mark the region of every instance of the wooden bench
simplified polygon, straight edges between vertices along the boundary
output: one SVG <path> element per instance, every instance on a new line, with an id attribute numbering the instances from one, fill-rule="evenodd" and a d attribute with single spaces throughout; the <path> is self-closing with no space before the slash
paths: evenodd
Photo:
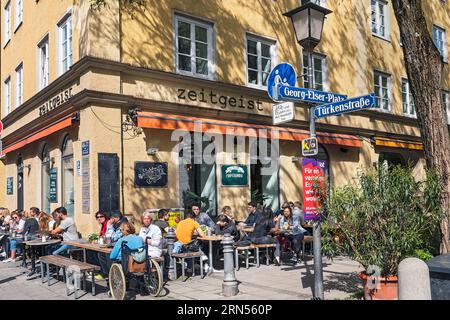
<path id="1" fill-rule="evenodd" d="M 251 248 L 257 249 L 256 250 L 256 257 L 257 267 L 261 266 L 260 265 L 259 252 L 260 249 L 266 249 L 266 265 L 269 265 L 270 256 L 269 255 L 269 249 L 271 248 L 275 248 L 276 246 L 276 244 L 274 243 L 272 244 L 251 244 Z"/>
<path id="2" fill-rule="evenodd" d="M 235 252 L 235 269 L 238 271 L 240 267 L 239 260 L 239 252 L 243 252 L 245 256 L 246 268 L 247 269 L 249 269 L 249 251 L 255 249 L 250 245 L 248 246 L 237 246 L 234 248 Z"/>
<path id="3" fill-rule="evenodd" d="M 82 276 L 83 282 L 83 289 L 86 290 L 86 272 L 92 272 L 92 278 L 91 282 L 92 290 L 92 295 L 96 296 L 95 295 L 95 280 L 94 271 L 100 270 L 99 266 L 94 265 L 83 262 L 69 258 L 57 255 L 41 256 L 40 259 L 41 265 L 45 265 L 47 276 L 47 283 L 50 287 L 50 265 L 53 265 L 57 267 L 57 276 L 60 269 L 63 268 L 63 277 L 64 281 L 68 280 L 67 277 L 67 272 L 69 267 L 73 270 L 79 271 L 79 275 L 75 274 L 74 289 L 74 299 L 78 299 L 78 289 L 79 289 L 77 276 Z M 44 267 L 41 267 L 41 278 L 43 284 L 44 282 Z M 70 295 L 69 285 L 67 282 L 66 290 L 66 294 Z"/>
<path id="4" fill-rule="evenodd" d="M 174 263 L 174 275 L 176 280 L 177 278 L 177 267 L 176 269 L 177 260 L 179 260 L 182 267 L 182 273 L 183 280 L 184 282 L 187 278 L 185 276 L 185 260 L 188 259 L 192 259 L 192 276 L 195 276 L 195 265 L 194 263 L 196 258 L 199 258 L 200 262 L 200 268 L 201 278 L 205 277 L 204 276 L 203 267 L 202 252 L 198 251 L 200 252 L 177 253 L 172 253 L 171 255 L 173 259 Z"/>

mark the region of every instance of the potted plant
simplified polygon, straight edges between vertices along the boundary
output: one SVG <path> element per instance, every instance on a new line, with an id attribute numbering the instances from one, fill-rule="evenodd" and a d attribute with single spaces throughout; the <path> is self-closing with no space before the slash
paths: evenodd
<path id="1" fill-rule="evenodd" d="M 365 281 L 364 290 L 366 299 L 397 299 L 398 265 L 405 258 L 415 256 L 423 256 L 424 252 L 435 250 L 439 241 L 439 225 L 442 218 L 441 202 L 442 192 L 442 185 L 436 173 L 427 172 L 425 181 L 416 181 L 411 168 L 379 166 L 381 167 L 359 174 L 357 182 L 332 190 L 328 198 L 325 192 L 320 192 L 324 215 L 323 232 L 323 251 L 330 257 L 340 254 L 346 255 L 361 264 L 366 270 L 359 276 Z"/>
<path id="2" fill-rule="evenodd" d="M 88 240 L 91 243 L 96 243 L 98 239 L 98 235 L 95 233 L 91 233 L 90 235 L 89 233 Z"/>

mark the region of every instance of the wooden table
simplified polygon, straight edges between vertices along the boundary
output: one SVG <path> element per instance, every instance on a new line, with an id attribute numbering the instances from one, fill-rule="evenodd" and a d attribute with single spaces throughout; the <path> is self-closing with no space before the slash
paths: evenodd
<path id="1" fill-rule="evenodd" d="M 209 270 L 208 271 L 208 275 L 210 275 L 215 272 L 220 272 L 219 270 L 215 270 L 213 267 L 213 241 L 219 241 L 223 240 L 223 236 L 221 235 L 213 235 L 209 236 L 200 237 L 197 239 L 204 241 L 209 241 L 209 258 L 211 266 Z"/>
<path id="2" fill-rule="evenodd" d="M 23 242 L 28 246 L 31 247 L 31 273 L 30 271 L 29 275 L 35 274 L 36 266 L 35 262 L 36 258 L 35 249 L 37 247 L 45 247 L 46 250 L 48 246 L 58 244 L 62 241 L 58 239 L 49 239 L 44 242 L 43 243 L 41 239 L 36 239 L 34 240 L 27 241 Z M 50 254 L 47 252 L 43 254 L 44 256 Z M 26 255 L 25 254 L 24 259 L 26 259 Z"/>
<path id="3" fill-rule="evenodd" d="M 78 240 L 76 241 L 64 241 L 63 244 L 83 249 L 83 258 L 85 263 L 86 261 L 86 250 L 89 250 L 107 254 L 111 254 L 112 248 L 105 245 L 98 244 L 94 243 L 91 243 L 86 240 Z"/>

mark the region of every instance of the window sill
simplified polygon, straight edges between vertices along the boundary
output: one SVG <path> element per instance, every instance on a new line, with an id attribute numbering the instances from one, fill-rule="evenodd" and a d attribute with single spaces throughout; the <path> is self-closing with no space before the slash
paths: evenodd
<path id="1" fill-rule="evenodd" d="M 388 114 L 393 114 L 391 115 L 395 114 L 391 111 L 393 110 L 387 110 L 375 107 L 374 106 L 373 110 L 378 112 Z"/>
<path id="2" fill-rule="evenodd" d="M 6 43 L 3 45 L 3 49 L 5 49 L 11 41 L 11 37 L 10 39 L 8 39 Z"/>
<path id="3" fill-rule="evenodd" d="M 372 33 L 372 36 L 388 42 L 391 43 L 391 39 L 387 37 L 382 36 L 374 33 Z"/>
<path id="4" fill-rule="evenodd" d="M 196 74 L 193 73 L 180 70 L 176 70 L 176 73 L 181 75 L 188 76 L 195 78 L 201 79 L 214 81 L 215 79 L 215 77 L 211 75 L 205 76 L 206 75 Z"/>
<path id="5" fill-rule="evenodd" d="M 258 85 L 249 83 L 246 83 L 246 86 L 250 88 L 266 91 L 267 91 L 267 86 Z"/>
<path id="6" fill-rule="evenodd" d="M 405 117 L 413 119 L 417 119 L 417 116 L 416 115 L 412 115 L 404 113 L 402 115 Z"/>
<path id="7" fill-rule="evenodd" d="M 14 34 L 15 34 L 22 25 L 23 23 L 23 21 L 22 21 L 15 27 Z"/>

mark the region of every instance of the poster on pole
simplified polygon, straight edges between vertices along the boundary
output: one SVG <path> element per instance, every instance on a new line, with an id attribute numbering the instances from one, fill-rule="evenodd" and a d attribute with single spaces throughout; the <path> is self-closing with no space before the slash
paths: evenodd
<path id="1" fill-rule="evenodd" d="M 303 197 L 303 204 L 304 220 L 320 220 L 321 216 L 321 205 L 318 193 L 318 191 L 326 188 L 326 168 L 327 164 L 325 160 L 320 160 L 309 158 L 302 158 L 302 175 Z"/>

